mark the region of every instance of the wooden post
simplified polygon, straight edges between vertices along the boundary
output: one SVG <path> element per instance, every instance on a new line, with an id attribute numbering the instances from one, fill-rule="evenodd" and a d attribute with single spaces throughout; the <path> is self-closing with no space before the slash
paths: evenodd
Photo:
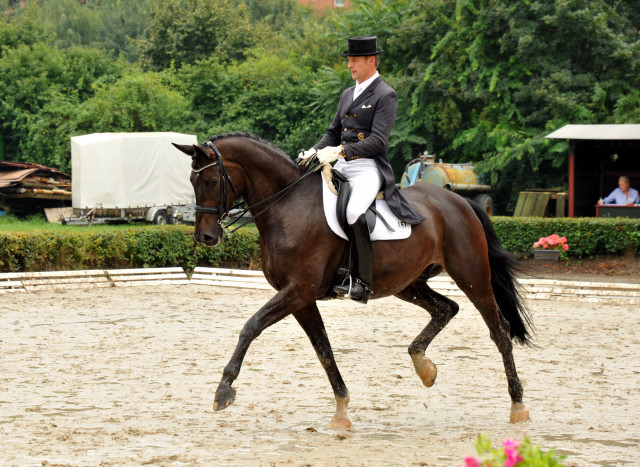
<path id="1" fill-rule="evenodd" d="M 568 197 L 569 201 L 568 212 L 568 217 L 574 217 L 575 191 L 575 149 L 576 145 L 574 141 L 570 141 L 569 150 L 569 178 Z"/>

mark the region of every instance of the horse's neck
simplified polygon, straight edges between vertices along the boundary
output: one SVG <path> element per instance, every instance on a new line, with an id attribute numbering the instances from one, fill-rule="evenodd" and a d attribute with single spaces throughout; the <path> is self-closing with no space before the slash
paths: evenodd
<path id="1" fill-rule="evenodd" d="M 275 159 L 271 160 L 267 158 L 256 158 L 255 160 L 244 164 L 243 168 L 246 180 L 245 183 L 246 187 L 244 197 L 246 202 L 250 205 L 262 202 L 288 187 L 300 177 L 299 173 L 294 166 L 292 166 L 283 161 Z M 261 211 L 265 206 L 260 206 Z"/>
<path id="2" fill-rule="evenodd" d="M 271 227 L 283 223 L 290 224 L 300 220 L 300 216 L 311 216 L 316 203 L 321 208 L 322 199 L 321 186 L 318 182 L 319 173 L 313 174 L 296 183 L 304 174 L 295 166 L 278 159 L 269 161 L 268 158 L 245 164 L 246 189 L 243 197 L 248 206 L 256 206 L 250 210 L 262 238 L 268 238 L 272 233 L 281 237 L 292 233 L 284 231 L 274 232 Z"/>

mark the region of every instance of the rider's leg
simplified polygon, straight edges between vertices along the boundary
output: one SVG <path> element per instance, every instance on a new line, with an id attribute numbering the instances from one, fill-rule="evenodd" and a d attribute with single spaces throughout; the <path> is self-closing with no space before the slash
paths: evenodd
<path id="1" fill-rule="evenodd" d="M 372 281 L 372 250 L 369 232 L 367 227 L 364 213 L 373 202 L 382 185 L 382 179 L 373 160 L 350 161 L 342 172 L 350 181 L 352 194 L 348 203 L 346 217 L 350 227 L 348 234 L 351 242 L 351 255 L 353 267 L 351 281 L 342 285 L 334 287 L 334 291 L 340 295 L 367 303 Z"/>
<path id="2" fill-rule="evenodd" d="M 338 294 L 350 298 L 367 303 L 371 289 L 372 277 L 372 249 L 369 231 L 364 213 L 351 226 L 350 236 L 352 243 L 352 261 L 353 265 L 352 276 L 352 281 L 343 285 L 338 285 L 334 287 L 334 291 Z"/>
<path id="3" fill-rule="evenodd" d="M 347 204 L 346 213 L 347 221 L 350 225 L 354 224 L 361 215 L 365 213 L 376 197 L 381 188 L 383 181 L 373 160 L 365 160 L 366 164 L 361 164 L 355 167 L 350 165 L 341 171 L 349 181 L 351 189 L 351 195 Z M 357 160 L 346 164 L 355 164 L 361 161 Z"/>

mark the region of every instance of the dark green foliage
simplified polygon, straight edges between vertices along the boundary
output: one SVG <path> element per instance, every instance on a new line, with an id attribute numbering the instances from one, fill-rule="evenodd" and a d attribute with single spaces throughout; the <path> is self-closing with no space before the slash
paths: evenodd
<path id="1" fill-rule="evenodd" d="M 7 158 L 11 160 L 37 163 L 57 168 L 67 172 L 70 168 L 69 139 L 74 133 L 80 117 L 80 105 L 93 96 L 97 85 L 106 85 L 119 79 L 126 67 L 125 62 L 113 60 L 103 52 L 93 49 L 70 48 L 62 51 L 42 42 L 29 45 L 24 44 L 5 50 L 0 58 L 0 131 L 4 136 Z"/>
<path id="2" fill-rule="evenodd" d="M 32 1 L 0 20 L 0 144 L 4 141 L 6 159 L 36 162 L 69 171 L 69 136 L 101 131 L 156 131 L 169 129 L 197 134 L 200 139 L 225 131 L 251 131 L 274 143 L 292 156 L 318 141 L 331 120 L 341 91 L 352 83 L 341 53 L 349 36 L 377 34 L 383 50 L 380 72 L 399 94 L 399 112 L 390 143 L 390 156 L 398 181 L 405 163 L 426 149 L 448 162 L 474 162 L 493 186 L 496 212 L 506 214 L 513 211 L 520 190 L 564 186 L 567 182 L 567 142 L 544 139 L 545 135 L 567 123 L 640 123 L 640 5 L 639 1 L 519 0 L 353 0 L 351 9 L 338 9 L 320 18 L 293 0 L 164 0 L 105 0 L 82 3 L 75 0 Z"/>
<path id="3" fill-rule="evenodd" d="M 519 190 L 563 185 L 566 179 L 566 144 L 544 140 L 543 136 L 567 123 L 638 123 L 636 104 L 640 95 L 640 45 L 636 13 L 630 17 L 628 8 L 621 2 L 563 0 L 559 1 L 460 0 L 455 2 L 440 2 L 449 5 L 447 18 L 433 18 L 443 24 L 449 22 L 451 27 L 431 46 L 431 57 L 422 82 L 413 96 L 416 131 L 426 131 L 435 151 L 451 161 L 482 161 L 478 166 L 490 176 L 493 185 L 497 187 L 497 207 L 500 212 L 512 211 Z"/>
<path id="4" fill-rule="evenodd" d="M 242 2 L 236 6 L 232 0 L 195 0 L 189 1 L 173 0 L 152 3 L 149 12 L 149 23 L 145 31 L 145 38 L 138 41 L 145 66 L 158 71 L 173 66 L 179 66 L 215 56 L 224 61 L 242 59 L 244 50 L 258 43 L 259 31 L 251 27 L 248 10 Z"/>
<path id="5" fill-rule="evenodd" d="M 189 273 L 197 266 L 245 268 L 260 268 L 258 237 L 255 229 L 243 228 L 214 249 L 193 242 L 193 228 L 186 226 L 147 226 L 94 231 L 90 229 L 83 231 L 78 229 L 24 232 L 0 232 L 0 268 L 2 272 L 150 267 L 170 267 L 179 266 Z"/>
<path id="6" fill-rule="evenodd" d="M 191 115 L 187 99 L 164 82 L 158 73 L 134 71 L 126 74 L 116 82 L 94 86 L 94 95 L 85 101 L 78 107 L 79 111 L 73 133 L 110 132 L 122 131 L 127 132 L 182 131 L 187 129 L 187 122 Z"/>
<path id="7" fill-rule="evenodd" d="M 299 66 L 291 59 L 272 54 L 268 55 L 255 50 L 254 55 L 243 62 L 224 66 L 216 58 L 185 66 L 178 72 L 175 85 L 187 95 L 200 118 L 197 130 L 202 139 L 213 134 L 239 130 L 251 132 L 277 145 L 294 158 L 301 146 L 300 138 L 310 145 L 316 142 L 329 119 L 318 114 L 311 118 L 309 107 L 313 96 L 309 93 L 309 83 L 314 76 L 307 68 Z M 310 126 L 314 132 L 308 132 Z M 322 126 L 316 125 L 319 120 Z"/>

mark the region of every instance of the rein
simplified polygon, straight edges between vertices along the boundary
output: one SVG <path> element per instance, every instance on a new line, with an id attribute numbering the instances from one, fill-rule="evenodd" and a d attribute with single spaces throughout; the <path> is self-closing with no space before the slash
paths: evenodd
<path id="1" fill-rule="evenodd" d="M 208 168 L 218 165 L 220 165 L 221 201 L 221 205 L 217 207 L 195 205 L 195 212 L 203 214 L 220 214 L 218 222 L 225 234 L 230 235 L 236 232 L 237 230 L 246 225 L 282 200 L 289 191 L 304 179 L 319 168 L 320 164 L 316 163 L 310 164 L 306 171 L 302 176 L 286 187 L 273 195 L 248 207 L 246 207 L 232 218 L 228 220 L 230 211 L 238 208 L 246 203 L 241 201 L 233 205 L 228 209 L 226 207 L 228 203 L 228 197 L 227 182 L 230 184 L 236 197 L 239 197 L 238 192 L 223 163 L 222 157 L 218 149 L 210 140 L 203 144 L 212 149 L 216 156 L 216 160 L 210 164 L 198 169 L 192 169 L 193 172 L 197 174 Z M 230 226 L 237 223 L 247 212 L 267 202 L 273 200 L 273 202 L 247 220 L 246 220 L 232 230 L 228 230 Z"/>

